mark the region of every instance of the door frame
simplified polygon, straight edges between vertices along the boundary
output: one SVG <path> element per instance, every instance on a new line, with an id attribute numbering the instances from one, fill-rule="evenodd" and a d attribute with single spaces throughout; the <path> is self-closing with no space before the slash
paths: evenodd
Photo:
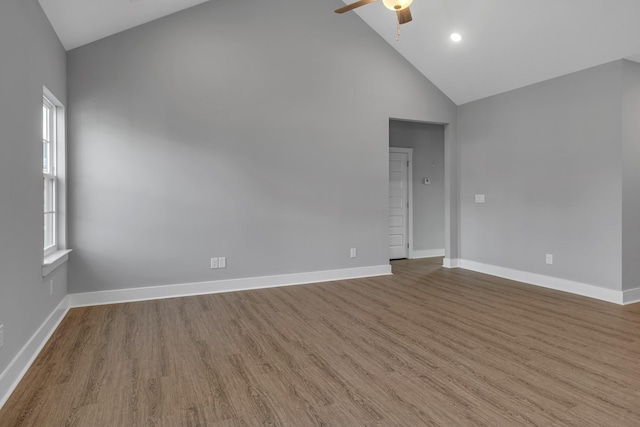
<path id="1" fill-rule="evenodd" d="M 406 153 L 408 158 L 407 177 L 407 190 L 408 194 L 407 201 L 408 201 L 407 214 L 406 236 L 408 245 L 407 252 L 407 259 L 413 259 L 413 158 L 413 148 L 389 147 L 389 153 Z M 389 212 L 386 217 L 389 218 Z"/>

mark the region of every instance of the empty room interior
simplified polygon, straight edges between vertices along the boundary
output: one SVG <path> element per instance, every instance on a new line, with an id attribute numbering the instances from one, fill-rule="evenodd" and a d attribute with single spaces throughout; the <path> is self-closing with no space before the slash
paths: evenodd
<path id="1" fill-rule="evenodd" d="M 273 0 L 267 1 L 161 0 L 1 0 L 0 9 L 0 426 L 480 426 L 640 426 L 640 25 L 638 0 L 511 1 L 507 0 Z"/>

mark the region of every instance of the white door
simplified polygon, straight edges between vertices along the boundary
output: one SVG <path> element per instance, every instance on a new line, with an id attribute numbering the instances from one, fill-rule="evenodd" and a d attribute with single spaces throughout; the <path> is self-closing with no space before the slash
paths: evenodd
<path id="1" fill-rule="evenodd" d="M 389 158 L 389 241 L 390 259 L 395 259 L 408 258 L 409 253 L 408 234 L 409 212 L 408 206 L 409 200 L 409 164 L 411 153 L 411 149 L 390 149 Z"/>

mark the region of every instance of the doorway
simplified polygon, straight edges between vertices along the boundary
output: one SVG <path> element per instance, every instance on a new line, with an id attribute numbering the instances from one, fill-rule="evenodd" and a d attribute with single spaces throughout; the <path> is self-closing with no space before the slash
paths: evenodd
<path id="1" fill-rule="evenodd" d="M 390 167 L 389 171 L 390 187 L 389 223 L 390 227 L 390 236 L 389 255 L 390 259 L 407 258 L 427 258 L 445 256 L 445 125 L 403 120 L 391 119 L 389 125 Z M 408 181 L 406 188 L 410 190 L 409 205 L 405 223 L 407 233 L 403 242 L 405 249 L 404 255 L 400 256 L 400 238 L 396 233 L 392 238 L 392 226 L 399 227 L 400 219 L 395 208 L 391 207 L 393 187 L 399 185 L 392 182 L 392 175 L 399 172 L 392 172 L 392 150 L 410 149 L 412 156 Z"/>

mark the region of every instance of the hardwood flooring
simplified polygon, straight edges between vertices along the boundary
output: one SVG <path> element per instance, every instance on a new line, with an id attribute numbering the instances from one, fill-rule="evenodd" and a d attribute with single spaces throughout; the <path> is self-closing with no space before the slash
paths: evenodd
<path id="1" fill-rule="evenodd" d="M 393 262 L 393 276 L 251 291 L 72 309 L 0 413 L 0 426 L 317 426 L 640 426 L 640 304 L 623 307 L 458 269 L 440 269 L 441 259 Z"/>

